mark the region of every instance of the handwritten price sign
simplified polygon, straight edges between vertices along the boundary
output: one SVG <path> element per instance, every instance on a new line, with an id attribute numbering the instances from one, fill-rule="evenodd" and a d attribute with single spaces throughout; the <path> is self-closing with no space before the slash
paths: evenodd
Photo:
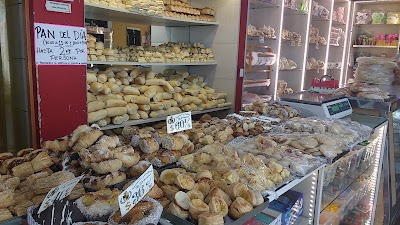
<path id="1" fill-rule="evenodd" d="M 153 167 L 152 165 L 134 182 L 123 192 L 118 196 L 119 205 L 121 213 L 121 217 L 127 214 L 140 200 L 142 200 L 154 185 L 154 178 Z"/>
<path id="2" fill-rule="evenodd" d="M 36 65 L 85 65 L 87 62 L 87 38 L 86 29 L 82 27 L 77 27 L 36 23 L 34 24 L 35 44 L 35 53 Z"/>
<path id="3" fill-rule="evenodd" d="M 84 175 L 81 176 L 73 179 L 72 179 L 50 190 L 41 204 L 40 209 L 39 207 L 38 214 L 39 214 L 49 207 L 49 206 L 53 205 L 56 200 L 61 200 L 68 196 L 83 177 Z"/>
<path id="4" fill-rule="evenodd" d="M 192 121 L 191 112 L 187 112 L 179 114 L 176 115 L 168 116 L 166 121 L 167 125 L 167 133 L 173 133 L 182 131 L 192 129 Z"/>

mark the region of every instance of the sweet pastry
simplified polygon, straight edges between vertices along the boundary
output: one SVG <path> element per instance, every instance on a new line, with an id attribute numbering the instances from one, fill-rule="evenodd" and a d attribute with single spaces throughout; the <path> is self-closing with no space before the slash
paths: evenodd
<path id="1" fill-rule="evenodd" d="M 225 193 L 225 192 L 218 188 L 213 188 L 215 189 L 212 189 L 207 197 L 206 196 L 205 202 L 208 203 L 210 202 L 213 197 L 221 197 L 226 203 L 229 207 L 232 203 L 232 201 L 228 194 Z"/>
<path id="2" fill-rule="evenodd" d="M 113 154 L 115 158 L 120 160 L 122 162 L 122 166 L 126 168 L 129 168 L 138 163 L 140 159 L 140 155 L 131 147 L 133 146 L 122 146 L 113 150 Z"/>
<path id="3" fill-rule="evenodd" d="M 165 185 L 161 186 L 161 188 L 166 198 L 167 198 L 172 201 L 174 199 L 175 195 L 179 190 L 179 188 L 175 186 L 169 185 Z"/>
<path id="4" fill-rule="evenodd" d="M 11 212 L 19 217 L 23 216 L 27 214 L 27 210 L 29 207 L 34 205 L 35 204 L 31 201 L 27 200 L 26 201 L 19 203 L 18 204 L 11 207 L 9 207 L 9 208 Z"/>
<path id="5" fill-rule="evenodd" d="M 91 163 L 91 166 L 94 171 L 99 174 L 105 174 L 119 171 L 122 167 L 122 161 L 118 159 L 112 159 L 114 160 L 101 161 L 103 162 L 95 163 Z"/>
<path id="6" fill-rule="evenodd" d="M 205 198 L 202 192 L 201 192 L 197 190 L 191 190 L 187 192 L 188 197 L 192 200 L 195 199 L 199 199 L 203 201 L 204 201 L 204 197 Z"/>
<path id="7" fill-rule="evenodd" d="M 15 190 L 20 184 L 20 178 L 18 177 L 14 177 L 10 175 L 0 175 L 0 192 L 3 188 L 6 189 L 11 190 Z"/>
<path id="8" fill-rule="evenodd" d="M 141 175 L 150 167 L 151 163 L 147 161 L 139 161 L 138 163 L 130 168 L 127 174 L 129 178 L 136 177 L 140 176 Z"/>
<path id="9" fill-rule="evenodd" d="M 126 174 L 118 171 L 119 172 L 114 172 L 106 175 L 100 176 L 89 176 L 91 175 L 85 176 L 82 180 L 82 182 L 85 187 L 91 190 L 99 190 L 106 187 L 120 183 L 126 180 Z"/>
<path id="10" fill-rule="evenodd" d="M 163 171 L 162 171 L 159 178 L 161 182 L 168 185 L 173 184 L 174 184 L 177 179 L 177 178 L 180 174 L 178 170 L 174 169 L 167 169 Z"/>
<path id="11" fill-rule="evenodd" d="M 185 210 L 189 210 L 189 208 L 191 201 L 187 194 L 186 193 L 182 191 L 177 191 L 179 192 L 175 193 L 174 199 L 174 203 L 180 207 L 181 208 Z"/>
<path id="12" fill-rule="evenodd" d="M 125 224 L 129 225 L 138 224 L 156 224 L 160 217 L 162 212 L 162 208 L 160 204 L 156 201 L 150 198 L 145 198 L 136 204 L 127 214 L 122 217 L 119 210 L 112 214 L 109 220 L 109 223 L 114 224 Z"/>
<path id="13" fill-rule="evenodd" d="M 10 159 L 9 159 L 4 162 L 4 163 L 7 167 L 7 173 L 21 178 L 22 179 L 23 179 L 33 174 L 34 172 L 32 165 L 30 162 L 26 162 L 26 159 L 22 157 L 18 157 Z"/>
<path id="14" fill-rule="evenodd" d="M 200 215 L 198 221 L 198 225 L 223 225 L 224 223 L 224 219 L 222 215 L 221 215 L 207 212 Z"/>
<path id="15" fill-rule="evenodd" d="M 78 183 L 73 189 L 69 196 L 68 197 L 69 200 L 75 200 L 81 197 L 86 194 L 86 192 L 84 187 L 82 183 Z"/>
<path id="16" fill-rule="evenodd" d="M 240 197 L 238 197 L 232 204 L 229 209 L 229 216 L 234 219 L 238 219 L 244 215 L 252 210 L 253 210 L 253 206 L 244 199 Z"/>
<path id="17" fill-rule="evenodd" d="M 61 184 L 74 178 L 75 178 L 74 174 L 70 172 L 62 171 L 51 174 L 50 176 L 36 179 L 31 188 L 33 189 L 35 194 L 45 194 L 51 190 L 53 188 Z"/>
<path id="18" fill-rule="evenodd" d="M 162 189 L 157 185 L 155 184 L 151 190 L 150 188 L 150 190 L 147 194 L 147 196 L 151 198 L 158 199 L 164 197 L 164 193 Z"/>
<path id="19" fill-rule="evenodd" d="M 31 162 L 34 172 L 38 172 L 44 170 L 42 169 L 49 168 L 53 163 L 53 162 L 51 158 L 46 151 L 41 151 L 40 153 L 31 160 Z"/>
<path id="20" fill-rule="evenodd" d="M 10 211 L 6 208 L 0 208 L 0 222 L 2 222 L 13 218 L 13 216 Z"/>
<path id="21" fill-rule="evenodd" d="M 92 220 L 98 220 L 105 216 L 109 216 L 114 210 L 118 208 L 118 197 L 122 192 L 117 189 L 111 190 L 108 188 L 104 188 L 106 189 L 101 189 L 95 192 L 87 193 L 81 197 L 76 201 L 77 206 L 86 216 Z"/>
<path id="22" fill-rule="evenodd" d="M 189 175 L 183 174 L 179 174 L 176 178 L 174 182 L 180 189 L 187 190 L 192 190 L 194 188 L 195 182 Z"/>
<path id="23" fill-rule="evenodd" d="M 103 132 L 101 130 L 95 129 L 91 129 L 90 131 L 86 131 L 82 133 L 77 141 L 73 147 L 74 150 L 77 151 L 87 148 L 94 144 L 97 140 L 99 138 L 103 135 Z"/>
<path id="24" fill-rule="evenodd" d="M 228 210 L 229 210 L 228 206 L 225 201 L 225 200 L 220 197 L 216 196 L 212 197 L 209 203 L 209 206 L 210 212 L 214 214 L 218 214 L 224 217 L 228 214 Z"/>
<path id="25" fill-rule="evenodd" d="M 192 199 L 189 205 L 189 214 L 192 219 L 197 220 L 199 215 L 205 212 L 209 212 L 209 206 L 201 200 L 199 199 Z"/>
<path id="26" fill-rule="evenodd" d="M 7 152 L 5 153 L 0 153 L 0 174 L 7 174 L 7 166 L 5 162 L 8 159 L 10 159 L 14 157 L 12 153 Z"/>
<path id="27" fill-rule="evenodd" d="M 0 208 L 6 208 L 15 204 L 14 195 L 14 193 L 10 191 L 1 191 L 0 194 Z"/>
<path id="28" fill-rule="evenodd" d="M 17 152 L 17 157 L 23 157 L 33 151 L 35 150 L 32 148 L 27 148 L 25 149 L 21 149 L 21 150 Z"/>
<path id="29" fill-rule="evenodd" d="M 151 138 L 146 138 L 140 139 L 139 144 L 141 151 L 144 153 L 150 154 L 156 152 L 158 149 L 159 151 L 159 145 L 157 141 L 154 138 L 150 137 Z"/>

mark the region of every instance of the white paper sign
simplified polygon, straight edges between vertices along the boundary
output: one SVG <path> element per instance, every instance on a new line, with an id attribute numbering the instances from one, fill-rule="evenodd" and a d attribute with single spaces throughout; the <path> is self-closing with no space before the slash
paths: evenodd
<path id="1" fill-rule="evenodd" d="M 265 39 L 262 35 L 260 38 L 259 36 L 259 42 L 261 43 L 265 43 Z"/>
<path id="2" fill-rule="evenodd" d="M 166 121 L 167 125 L 167 133 L 173 133 L 182 131 L 192 129 L 192 121 L 191 112 L 184 112 L 184 113 L 168 116 Z"/>
<path id="3" fill-rule="evenodd" d="M 64 26 L 39 23 L 34 23 L 35 47 L 35 51 L 36 65 L 85 65 L 87 62 L 87 39 L 86 29 L 81 27 Z"/>
<path id="4" fill-rule="evenodd" d="M 71 193 L 73 189 L 79 182 L 83 177 L 85 175 L 82 175 L 82 176 L 74 178 L 50 190 L 41 204 L 40 209 L 39 207 L 38 214 L 39 214 L 43 211 L 50 206 L 54 204 L 54 201 L 63 199 Z"/>
<path id="5" fill-rule="evenodd" d="M 123 216 L 127 214 L 140 200 L 142 200 L 154 185 L 154 178 L 153 167 L 151 164 L 150 167 L 135 181 L 124 191 L 118 196 L 119 207 L 121 212 L 121 216 Z"/>
<path id="6" fill-rule="evenodd" d="M 57 12 L 64 13 L 71 13 L 71 4 L 67 3 L 58 2 L 52 1 L 46 1 L 46 2 L 45 6 L 47 11 Z"/>

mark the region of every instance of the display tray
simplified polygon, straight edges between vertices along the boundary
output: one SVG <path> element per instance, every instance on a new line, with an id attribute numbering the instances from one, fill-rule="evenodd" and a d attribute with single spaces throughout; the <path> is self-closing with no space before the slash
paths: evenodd
<path id="1" fill-rule="evenodd" d="M 183 62 L 171 63 L 147 63 L 124 61 L 88 61 L 87 64 L 92 65 L 117 65 L 136 66 L 200 66 L 217 65 L 217 62 L 203 62 L 187 63 Z"/>
<path id="2" fill-rule="evenodd" d="M 304 103 L 314 105 L 320 105 L 326 102 L 330 102 L 331 101 L 340 99 L 344 97 L 344 95 L 342 95 L 334 96 L 330 94 L 326 94 L 314 93 L 306 91 L 290 94 L 284 95 L 281 98 L 282 101 L 287 101 L 291 102 Z"/>
<path id="3" fill-rule="evenodd" d="M 26 219 L 20 218 L 14 218 L 9 220 L 1 222 L 0 221 L 0 225 L 23 225 L 25 220 Z"/>

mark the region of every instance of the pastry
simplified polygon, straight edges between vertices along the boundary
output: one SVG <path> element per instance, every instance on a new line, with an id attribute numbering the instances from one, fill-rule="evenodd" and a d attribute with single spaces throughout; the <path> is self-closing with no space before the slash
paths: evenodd
<path id="1" fill-rule="evenodd" d="M 0 194 L 0 208 L 6 208 L 15 204 L 14 195 L 14 193 L 10 191 L 1 191 Z"/>
<path id="2" fill-rule="evenodd" d="M 167 185 L 174 184 L 177 178 L 180 174 L 177 169 L 168 169 L 163 171 L 162 171 L 160 175 L 160 181 Z"/>
<path id="3" fill-rule="evenodd" d="M 150 154 L 159 150 L 159 145 L 157 141 L 154 138 L 150 137 L 151 138 L 146 138 L 140 139 L 139 144 L 141 151 L 144 153 Z"/>
<path id="4" fill-rule="evenodd" d="M 189 190 L 191 191 L 187 192 L 188 197 L 192 200 L 195 199 L 199 199 L 203 201 L 204 201 L 204 197 L 205 198 L 202 192 L 201 192 L 197 190 Z"/>
<path id="5" fill-rule="evenodd" d="M 0 174 L 7 174 L 7 166 L 5 162 L 8 159 L 10 159 L 14 157 L 12 153 L 7 152 L 5 153 L 0 153 Z"/>
<path id="6" fill-rule="evenodd" d="M 189 175 L 183 174 L 179 174 L 176 178 L 174 182 L 178 187 L 184 190 L 192 190 L 194 188 L 195 182 Z"/>
<path id="7" fill-rule="evenodd" d="M 182 191 L 177 191 L 179 192 L 175 193 L 174 199 L 174 203 L 180 207 L 185 210 L 189 210 L 189 208 L 191 201 L 187 194 L 186 193 Z"/>
<path id="8" fill-rule="evenodd" d="M 136 177 L 140 176 L 141 175 L 150 167 L 151 163 L 147 161 L 139 161 L 138 163 L 130 168 L 127 175 L 128 175 L 129 178 Z"/>
<path id="9" fill-rule="evenodd" d="M 196 175 L 195 180 L 197 182 L 204 180 L 212 180 L 212 174 L 209 170 L 205 170 L 200 172 L 199 171 Z"/>
<path id="10" fill-rule="evenodd" d="M 105 174 L 119 171 L 122 167 L 122 161 L 118 159 L 112 159 L 114 160 L 101 161 L 103 162 L 96 163 L 92 163 L 91 166 L 94 171 L 99 174 Z"/>
<path id="11" fill-rule="evenodd" d="M 41 151 L 38 155 L 31 160 L 31 162 L 34 172 L 38 172 L 44 170 L 42 169 L 49 168 L 53 163 L 53 162 L 51 158 L 46 151 Z"/>
<path id="12" fill-rule="evenodd" d="M 146 217 L 150 214 L 150 215 L 154 214 L 153 210 L 159 210 L 159 203 L 151 199 L 150 200 L 152 201 L 141 201 L 136 204 L 127 214 L 122 217 L 120 212 L 119 210 L 114 213 L 109 219 L 110 223 L 115 224 L 137 224 Z"/>
<path id="13" fill-rule="evenodd" d="M 9 159 L 4 162 L 5 165 L 7 165 L 7 170 L 8 174 L 19 177 L 22 179 L 23 179 L 33 174 L 34 173 L 32 165 L 30 162 L 26 162 L 26 159 L 21 157 L 17 157 L 15 158 Z"/>
<path id="14" fill-rule="evenodd" d="M 61 184 L 74 178 L 76 178 L 75 177 L 73 173 L 64 171 L 60 171 L 52 174 L 50 176 L 37 179 L 36 179 L 31 188 L 33 189 L 35 194 L 44 194 L 48 192 L 53 188 Z"/>
<path id="15" fill-rule="evenodd" d="M 96 129 L 92 129 L 92 130 L 84 132 L 81 134 L 78 140 L 73 147 L 74 150 L 77 151 L 87 148 L 94 144 L 97 140 L 99 138 L 103 135 L 103 132 L 100 130 Z"/>
<path id="16" fill-rule="evenodd" d="M 76 201 L 78 207 L 89 219 L 96 220 L 101 218 L 104 216 L 109 216 L 114 210 L 118 208 L 118 196 L 122 193 L 118 189 L 110 190 L 109 188 L 105 188 L 99 190 L 95 192 L 88 193 L 84 195 Z"/>
<path id="17" fill-rule="evenodd" d="M 102 188 L 120 183 L 126 180 L 126 174 L 118 171 L 119 172 L 114 172 L 106 175 L 100 176 L 87 176 L 83 178 L 82 182 L 86 188 L 90 189 L 91 190 L 98 190 Z"/>
<path id="18" fill-rule="evenodd" d="M 25 149 L 21 149 L 21 150 L 17 152 L 17 157 L 23 157 L 33 151 L 35 150 L 32 148 L 27 148 Z"/>
<path id="19" fill-rule="evenodd" d="M 209 206 L 201 200 L 199 199 L 192 199 L 189 205 L 189 214 L 193 219 L 197 220 L 199 215 L 205 212 L 209 212 Z"/>
<path id="20" fill-rule="evenodd" d="M 82 183 L 78 183 L 73 189 L 69 196 L 68 197 L 69 200 L 75 200 L 81 197 L 86 194 L 86 192 L 84 187 Z"/>
<path id="21" fill-rule="evenodd" d="M 232 201 L 228 194 L 225 193 L 225 192 L 218 188 L 213 188 L 215 189 L 212 189 L 207 197 L 206 196 L 205 202 L 208 203 L 211 201 L 212 197 L 221 197 L 226 203 L 229 207 L 232 203 Z"/>
<path id="22" fill-rule="evenodd" d="M 10 175 L 0 175 L 0 191 L 1 191 L 3 187 L 2 186 L 3 184 L 5 189 L 13 190 L 17 188 L 20 184 L 20 178 L 18 177 L 14 177 Z"/>
<path id="23" fill-rule="evenodd" d="M 46 196 L 46 194 L 41 194 L 43 195 L 38 195 L 36 196 L 32 199 L 30 200 L 32 201 L 34 205 L 40 205 L 42 203 Z"/>
<path id="24" fill-rule="evenodd" d="M 180 150 L 182 149 L 185 142 L 182 137 L 176 136 L 167 136 L 163 138 L 162 143 L 162 147 L 168 150 Z"/>
<path id="25" fill-rule="evenodd" d="M 200 215 L 198 221 L 198 225 L 224 225 L 224 220 L 223 216 L 219 215 L 220 214 L 215 214 L 207 212 Z"/>
<path id="26" fill-rule="evenodd" d="M 225 201 L 221 197 L 215 196 L 213 197 L 212 197 L 209 203 L 209 206 L 210 212 L 214 214 L 218 214 L 224 217 L 228 214 L 228 210 L 229 210 L 228 206 Z"/>
<path id="27" fill-rule="evenodd" d="M 175 186 L 169 185 L 165 185 L 161 186 L 161 188 L 166 198 L 167 198 L 172 201 L 174 199 L 175 195 L 179 190 L 179 188 Z"/>
<path id="28" fill-rule="evenodd" d="M 131 147 L 133 146 L 122 146 L 113 150 L 113 154 L 115 158 L 120 160 L 122 163 L 123 167 L 128 168 L 129 168 L 138 163 L 140 159 L 140 155 Z"/>
<path id="29" fill-rule="evenodd" d="M 86 132 L 90 131 L 92 129 L 89 126 L 85 125 L 81 125 L 77 127 L 73 132 L 70 139 L 69 138 L 68 146 L 72 148 L 78 140 L 83 133 Z"/>
<path id="30" fill-rule="evenodd" d="M 210 184 L 205 182 L 198 182 L 200 183 L 196 183 L 194 186 L 193 190 L 197 190 L 203 193 L 204 196 L 207 196 L 209 194 L 210 190 Z"/>
<path id="31" fill-rule="evenodd" d="M 253 206 L 244 199 L 240 197 L 238 197 L 232 204 L 229 209 L 229 216 L 234 219 L 238 219 L 244 215 L 252 210 L 253 210 Z"/>
<path id="32" fill-rule="evenodd" d="M 189 212 L 183 209 L 178 205 L 173 202 L 171 202 L 168 208 L 168 211 L 174 215 L 184 220 L 188 218 L 189 216 Z"/>
<path id="33" fill-rule="evenodd" d="M 13 216 L 10 211 L 6 208 L 0 208 L 0 222 L 2 222 L 13 218 Z"/>
<path id="34" fill-rule="evenodd" d="M 27 210 L 30 206 L 34 205 L 34 203 L 28 200 L 27 200 L 9 208 L 11 212 L 19 217 L 23 216 L 27 214 Z"/>
<path id="35" fill-rule="evenodd" d="M 146 196 L 150 197 L 151 198 L 158 199 L 164 197 L 164 193 L 162 189 L 159 186 L 155 184 L 152 189 L 151 188 L 149 192 L 148 192 Z"/>

